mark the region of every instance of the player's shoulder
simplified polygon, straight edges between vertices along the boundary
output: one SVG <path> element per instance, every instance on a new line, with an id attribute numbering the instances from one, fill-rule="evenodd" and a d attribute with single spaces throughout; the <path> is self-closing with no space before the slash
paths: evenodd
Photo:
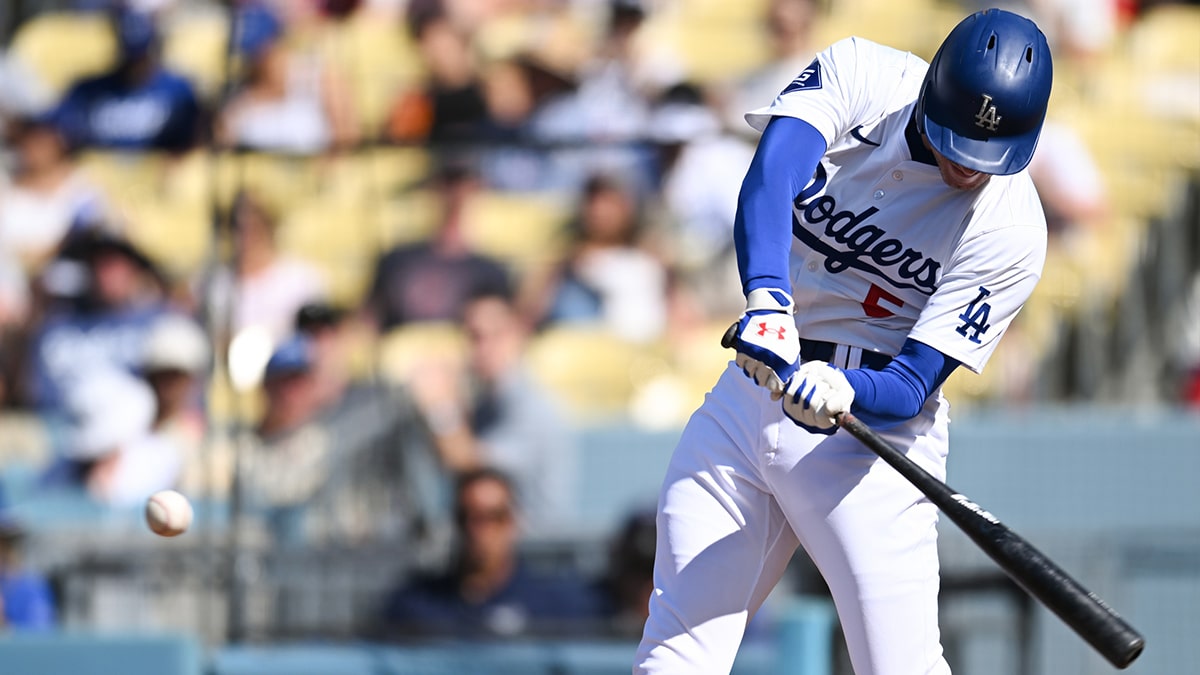
<path id="1" fill-rule="evenodd" d="M 833 64 L 852 62 L 857 68 L 866 72 L 884 70 L 898 70 L 904 72 L 914 72 L 923 77 L 928 65 L 924 60 L 910 52 L 899 49 L 859 36 L 852 35 L 833 42 L 822 54 Z"/>
<path id="2" fill-rule="evenodd" d="M 1040 198 L 1027 169 L 1008 176 L 993 176 L 977 197 L 973 212 L 972 228 L 976 235 L 1003 230 L 1031 230 L 1045 237 L 1047 228 L 1045 216 Z"/>

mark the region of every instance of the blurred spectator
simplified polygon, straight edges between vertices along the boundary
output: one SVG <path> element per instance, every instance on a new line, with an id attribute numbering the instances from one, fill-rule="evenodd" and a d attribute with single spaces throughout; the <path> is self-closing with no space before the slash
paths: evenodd
<path id="1" fill-rule="evenodd" d="M 601 40 L 591 58 L 582 65 L 576 77 L 578 86 L 568 105 L 573 114 L 557 114 L 540 119 L 538 131 L 540 137 L 558 140 L 586 141 L 637 141 L 644 134 L 650 106 L 649 102 L 664 87 L 682 79 L 682 67 L 676 55 L 666 52 L 661 45 L 638 40 L 639 33 L 646 20 L 647 10 L 642 0 L 611 0 L 607 3 L 608 15 Z"/>
<path id="2" fill-rule="evenodd" d="M 440 2 L 417 2 L 409 7 L 408 28 L 427 70 L 427 80 L 421 88 L 402 91 L 392 105 L 385 132 L 388 139 L 395 142 L 426 141 L 437 144 L 483 140 L 491 136 L 491 123 L 483 80 L 470 37 L 463 29 L 453 23 Z"/>
<path id="3" fill-rule="evenodd" d="M 70 144 L 75 147 L 94 147 L 128 150 L 158 150 L 179 153 L 191 149 L 199 141 L 202 128 L 202 111 L 193 87 L 186 78 L 164 68 L 160 62 L 161 40 L 153 16 L 136 11 L 118 10 L 113 12 L 113 25 L 119 50 L 117 64 L 109 73 L 80 81 L 71 87 L 60 104 L 56 114 Z"/>
<path id="4" fill-rule="evenodd" d="M 238 88 L 219 113 L 216 128 L 218 141 L 227 146 L 288 153 L 310 154 L 350 147 L 359 141 L 361 133 L 352 98 L 345 89 L 345 83 L 316 56 L 290 51 L 284 39 L 284 25 L 270 9 L 259 3 L 251 2 L 238 9 L 238 30 L 235 48 L 244 61 L 244 76 Z"/>
<path id="5" fill-rule="evenodd" d="M 1035 153 L 1028 168 L 1044 208 L 1051 245 L 1059 245 L 1070 251 L 1076 238 L 1100 227 L 1109 213 L 1109 205 L 1102 174 L 1082 138 L 1071 126 L 1054 120 L 1046 120 Z"/>
<path id="6" fill-rule="evenodd" d="M 770 39 L 770 54 L 768 62 L 733 83 L 726 95 L 723 118 L 729 129 L 742 136 L 757 139 L 758 133 L 745 122 L 744 115 L 749 111 L 769 105 L 810 63 L 816 55 L 816 48 L 813 44 L 813 29 L 817 18 L 814 0 L 770 0 L 764 16 L 766 31 Z"/>
<path id="7" fill-rule="evenodd" d="M 705 314 L 724 318 L 741 312 L 744 302 L 733 246 L 733 226 L 740 186 L 754 152 L 754 146 L 742 138 L 723 130 L 716 112 L 706 104 L 701 89 L 689 84 L 682 84 L 669 89 L 652 114 L 650 136 L 659 149 L 662 175 L 660 198 L 670 229 L 668 250 L 673 265 L 683 276 L 682 284 L 696 297 L 696 305 Z"/>
<path id="8" fill-rule="evenodd" d="M 241 450 L 236 479 L 244 508 L 251 514 L 264 518 L 277 541 L 284 543 L 295 543 L 304 539 L 300 518 L 306 503 L 314 498 L 332 469 L 332 444 L 327 432 L 317 422 L 320 406 L 313 369 L 314 357 L 311 341 L 304 336 L 294 336 L 279 346 L 270 357 L 264 373 L 263 386 L 265 408 L 254 434 L 255 443 Z"/>
<path id="9" fill-rule="evenodd" d="M 203 484 L 203 467 L 199 466 L 201 448 L 206 434 L 206 421 L 203 401 L 205 378 L 210 360 L 209 340 L 201 328 L 191 318 L 173 313 L 159 317 L 150 327 L 140 363 L 141 375 L 151 387 L 155 401 L 155 417 L 151 425 L 151 434 L 176 449 L 184 464 L 180 487 L 186 492 L 194 492 L 191 486 Z"/>
<path id="10" fill-rule="evenodd" d="M 49 471 L 45 483 L 51 487 L 83 488 L 97 503 L 120 508 L 136 507 L 156 491 L 175 487 L 181 473 L 184 459 L 178 447 L 150 433 L 155 415 L 154 393 L 146 382 L 128 372 L 102 366 L 93 366 L 78 371 L 65 387 L 65 405 L 69 420 L 59 458 Z"/>
<path id="11" fill-rule="evenodd" d="M 304 259 L 280 252 L 275 244 L 279 217 L 275 210 L 253 192 L 243 191 L 235 198 L 231 213 L 231 225 L 234 237 L 234 267 L 232 272 L 223 268 L 212 271 L 202 283 L 207 284 L 204 295 L 209 298 L 210 310 L 218 315 L 218 319 L 231 318 L 229 329 L 233 336 L 252 327 L 265 331 L 274 346 L 279 344 L 293 332 L 296 311 L 306 303 L 323 299 L 328 296 L 328 281 L 318 267 Z"/>
<path id="12" fill-rule="evenodd" d="M 510 286 L 510 273 L 503 264 L 472 249 L 465 236 L 465 217 L 470 199 L 480 191 L 481 185 L 474 169 L 461 164 L 451 163 L 439 170 L 434 182 L 441 205 L 440 225 L 429 240 L 400 246 L 384 254 L 377 263 L 367 302 L 368 314 L 378 328 L 384 331 L 412 322 L 429 321 L 454 321 L 460 318 L 466 299 L 483 290 L 506 291 Z"/>
<path id="13" fill-rule="evenodd" d="M 25 363 L 30 319 L 32 315 L 32 301 L 28 278 L 17 260 L 0 251 L 0 408 L 21 404 L 21 384 Z"/>
<path id="14" fill-rule="evenodd" d="M 55 102 L 52 92 L 28 64 L 8 50 L 0 50 L 0 134 L 7 136 L 8 130 L 7 126 L 14 118 L 36 117 L 41 115 L 52 108 Z"/>
<path id="15" fill-rule="evenodd" d="M 265 409 L 249 443 L 240 454 L 237 481 L 247 517 L 264 522 L 276 544 L 287 546 L 324 541 L 354 541 L 405 538 L 414 549 L 441 524 L 449 490 L 412 402 L 397 389 L 378 382 L 356 382 L 335 371 L 347 366 L 349 345 L 343 314 L 325 305 L 309 305 L 297 315 L 297 333 L 278 347 L 268 361 L 263 382 Z"/>
<path id="16" fill-rule="evenodd" d="M 545 534 L 571 527 L 577 441 L 554 397 L 535 380 L 524 361 L 528 337 L 527 328 L 508 296 L 498 292 L 487 292 L 471 298 L 464 307 L 461 324 L 468 341 L 468 356 L 463 373 L 428 362 L 415 370 L 408 384 L 430 428 L 444 466 L 452 472 L 472 470 L 482 466 L 494 466 L 508 473 L 521 493 L 530 532 Z"/>
<path id="17" fill-rule="evenodd" d="M 314 354 L 314 374 L 319 389 L 318 398 L 325 404 L 333 404 L 340 400 L 351 384 L 351 372 L 350 354 L 347 346 L 350 319 L 343 308 L 324 302 L 309 302 L 300 307 L 295 316 L 295 333 L 306 337 L 311 341 Z"/>
<path id="18" fill-rule="evenodd" d="M 640 637 L 648 615 L 649 599 L 654 588 L 653 571 L 657 535 L 655 510 L 632 512 L 625 520 L 613 541 L 607 572 L 603 582 L 603 589 L 608 600 L 609 632 L 616 636 L 635 639 Z"/>
<path id="19" fill-rule="evenodd" d="M 24 527 L 10 515 L 4 513 L 5 506 L 2 492 L 0 495 L 0 631 L 39 631 L 57 628 L 57 610 L 54 596 L 48 579 L 40 573 L 25 566 L 21 558 L 22 549 L 27 533 Z"/>
<path id="20" fill-rule="evenodd" d="M 596 174 L 587 182 L 575 217 L 569 225 L 570 247 L 565 258 L 550 274 L 549 279 L 531 280 L 525 291 L 527 311 L 540 324 L 584 323 L 597 325 L 623 339 L 635 342 L 653 341 L 661 336 L 666 325 L 668 306 L 668 276 L 665 264 L 642 245 L 643 218 L 640 205 L 632 189 L 615 176 Z"/>
<path id="21" fill-rule="evenodd" d="M 65 243 L 62 254 L 47 266 L 38 282 L 46 289 L 49 304 L 45 316 L 33 332 L 29 349 L 26 400 L 50 415 L 61 409 L 64 382 L 89 367 L 108 367 L 134 372 L 138 369 L 146 336 L 153 321 L 165 311 L 163 280 L 153 262 L 129 241 L 110 233 L 96 231 L 73 237 Z"/>
<path id="22" fill-rule="evenodd" d="M 480 638 L 525 635 L 591 635 L 601 615 L 601 598 L 583 580 L 567 574 L 539 574 L 520 556 L 517 500 L 510 480 L 500 471 L 482 467 L 460 476 L 455 491 L 457 546 L 454 559 L 445 571 L 412 579 L 389 597 L 383 612 L 384 636 L 393 639 L 432 637 Z"/>
<path id="23" fill-rule="evenodd" d="M 13 118 L 7 129 L 9 141 L 14 149 L 13 163 L 0 190 L 0 248 L 5 254 L 15 256 L 31 275 L 55 252 L 72 229 L 91 226 L 105 219 L 106 205 L 101 190 L 89 181 L 78 168 L 62 134 L 51 116 L 42 115 Z"/>

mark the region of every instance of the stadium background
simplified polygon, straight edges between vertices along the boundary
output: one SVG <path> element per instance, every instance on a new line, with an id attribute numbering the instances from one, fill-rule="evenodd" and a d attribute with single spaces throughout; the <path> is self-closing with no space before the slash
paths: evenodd
<path id="1" fill-rule="evenodd" d="M 324 300 L 354 316 L 366 306 L 376 262 L 390 248 L 430 237 L 443 217 L 435 180 L 448 163 L 469 165 L 482 179 L 461 217 L 469 246 L 502 262 L 518 279 L 533 279 L 565 258 L 584 180 L 594 169 L 622 174 L 645 207 L 645 246 L 698 306 L 647 337 L 596 321 L 542 321 L 527 346 L 529 369 L 562 407 L 574 437 L 576 486 L 569 520 L 524 532 L 523 551 L 538 564 L 590 576 L 602 574 L 611 543 L 625 517 L 650 507 L 676 433 L 725 361 L 717 340 L 730 318 L 722 295 L 698 284 L 685 223 L 663 191 L 662 147 L 680 142 L 648 124 L 609 125 L 628 110 L 558 133 L 434 134 L 432 119 L 402 116 L 404 96 L 424 91 L 436 75 L 403 19 L 419 2 L 277 2 L 288 50 L 322 60 L 337 77 L 356 119 L 352 137 L 300 155 L 222 142 L 204 131 L 185 153 L 81 147 L 72 160 L 103 194 L 115 226 L 161 270 L 178 305 L 203 322 L 217 356 L 203 381 L 204 442 L 188 467 L 207 478 L 185 481 L 199 519 L 187 536 L 165 541 L 146 532 L 136 508 L 100 504 L 85 491 L 47 493 L 39 479 L 55 458 L 59 428 L 37 407 L 8 392 L 0 425 L 0 463 L 7 516 L 23 530 L 23 564 L 49 578 L 58 619 L 51 630 L 10 629 L 0 640 L 4 672 L 281 674 L 494 672 L 623 673 L 634 644 L 627 639 L 526 635 L 469 643 L 365 639 L 379 599 L 410 572 L 445 560 L 449 517 L 435 505 L 420 528 L 411 527 L 410 501 L 387 498 L 410 483 L 386 475 L 408 446 L 393 436 L 369 442 L 328 476 L 318 499 L 297 511 L 370 513 L 373 526 L 347 532 L 333 525 L 284 544 L 256 525 L 238 496 L 212 479 L 252 444 L 265 406 L 261 373 L 272 348 L 226 332 L 227 323 L 190 295 L 206 275 L 235 261 L 228 223 L 238 191 L 249 187 L 278 215 L 277 248 L 318 268 L 326 281 Z M 946 386 L 956 414 L 949 482 L 1041 547 L 1146 633 L 1148 649 L 1130 673 L 1183 673 L 1200 659 L 1200 493 L 1195 488 L 1200 440 L 1200 80 L 1200 9 L 1190 2 L 1034 2 L 1057 54 L 1050 119 L 1072 131 L 1100 176 L 1104 209 L 1055 233 L 1042 283 L 982 377 L 959 373 Z M 479 0 L 445 3 L 483 74 L 518 62 L 578 93 L 590 63 L 602 54 L 613 6 L 641 13 L 629 56 L 648 119 L 670 119 L 662 95 L 680 82 L 694 85 L 722 133 L 746 141 L 724 107 L 731 89 L 772 64 L 765 1 L 671 0 L 645 2 Z M 1109 668 L 1045 611 L 1028 603 L 949 523 L 943 525 L 945 643 L 958 673 L 1102 673 Z M 55 100 L 76 80 L 108 69 L 117 49 L 100 2 L 5 2 L 5 57 Z M 765 612 L 761 638 L 747 644 L 735 673 L 847 673 L 827 598 L 800 558 Z M 157 13 L 164 65 L 189 78 L 211 120 L 217 118 L 244 66 L 231 38 L 231 2 L 143 2 Z M 831 0 L 815 3 L 807 42 L 813 50 L 851 33 L 930 57 L 941 38 L 975 2 Z M 346 330 L 348 374 L 403 393 L 427 359 L 461 359 L 466 347 L 460 325 L 439 321 Z M 5 339 L 5 362 L 22 362 L 21 341 Z M 21 264 L 35 286 L 45 262 Z M 343 440 L 354 421 L 324 431 Z M 359 411 L 375 423 L 389 411 Z"/>

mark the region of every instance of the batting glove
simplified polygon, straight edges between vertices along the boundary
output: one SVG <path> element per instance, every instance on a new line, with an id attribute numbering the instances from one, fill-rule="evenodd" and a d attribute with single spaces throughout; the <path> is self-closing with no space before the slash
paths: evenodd
<path id="1" fill-rule="evenodd" d="M 832 435 L 836 427 L 838 414 L 849 411 L 855 396 L 854 390 L 841 370 L 823 361 L 809 361 L 800 366 L 787 388 L 783 401 L 783 412 L 794 422 L 810 431 Z"/>
<path id="2" fill-rule="evenodd" d="M 759 288 L 748 293 L 746 311 L 740 316 L 736 331 L 735 348 L 738 352 L 734 362 L 760 386 L 767 388 L 775 401 L 782 397 L 787 383 L 797 371 L 800 349 L 798 334 L 792 314 L 794 307 L 792 297 L 781 289 Z"/>

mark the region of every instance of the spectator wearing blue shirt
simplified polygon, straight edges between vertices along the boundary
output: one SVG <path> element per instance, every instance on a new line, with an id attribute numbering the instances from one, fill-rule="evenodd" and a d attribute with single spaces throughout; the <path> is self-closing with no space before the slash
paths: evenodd
<path id="1" fill-rule="evenodd" d="M 20 560 L 21 545 L 26 535 L 24 527 L 9 515 L 0 512 L 0 630 L 27 631 L 53 630 L 57 625 L 57 611 L 50 583 L 44 576 L 23 566 Z M 0 503 L 4 496 L 0 494 Z"/>
<path id="2" fill-rule="evenodd" d="M 455 520 L 459 546 L 455 562 L 444 572 L 414 580 L 391 595 L 384 610 L 385 638 L 394 639 L 433 637 L 468 639 L 499 638 L 527 635 L 581 635 L 593 633 L 604 617 L 604 600 L 595 588 L 574 575 L 538 573 L 519 556 L 518 513 L 512 483 L 504 473 L 487 467 L 461 474 L 455 486 Z"/>
<path id="3" fill-rule="evenodd" d="M 73 146 L 123 150 L 150 150 L 180 153 L 191 149 L 198 142 L 201 125 L 201 108 L 192 84 L 184 77 L 163 68 L 160 62 L 161 39 L 152 15 L 121 9 L 113 13 L 113 26 L 119 53 L 116 66 L 108 73 L 81 80 L 71 87 L 59 105 L 56 114 L 60 125 Z"/>
<path id="4" fill-rule="evenodd" d="M 26 358 L 24 401 L 51 416 L 62 412 L 64 389 L 83 368 L 106 366 L 132 372 L 139 369 L 145 341 L 153 322 L 167 311 L 165 282 L 153 262 L 127 239 L 95 229 L 69 238 L 60 256 L 49 264 L 39 280 L 48 300 L 44 315 L 33 329 Z"/>

